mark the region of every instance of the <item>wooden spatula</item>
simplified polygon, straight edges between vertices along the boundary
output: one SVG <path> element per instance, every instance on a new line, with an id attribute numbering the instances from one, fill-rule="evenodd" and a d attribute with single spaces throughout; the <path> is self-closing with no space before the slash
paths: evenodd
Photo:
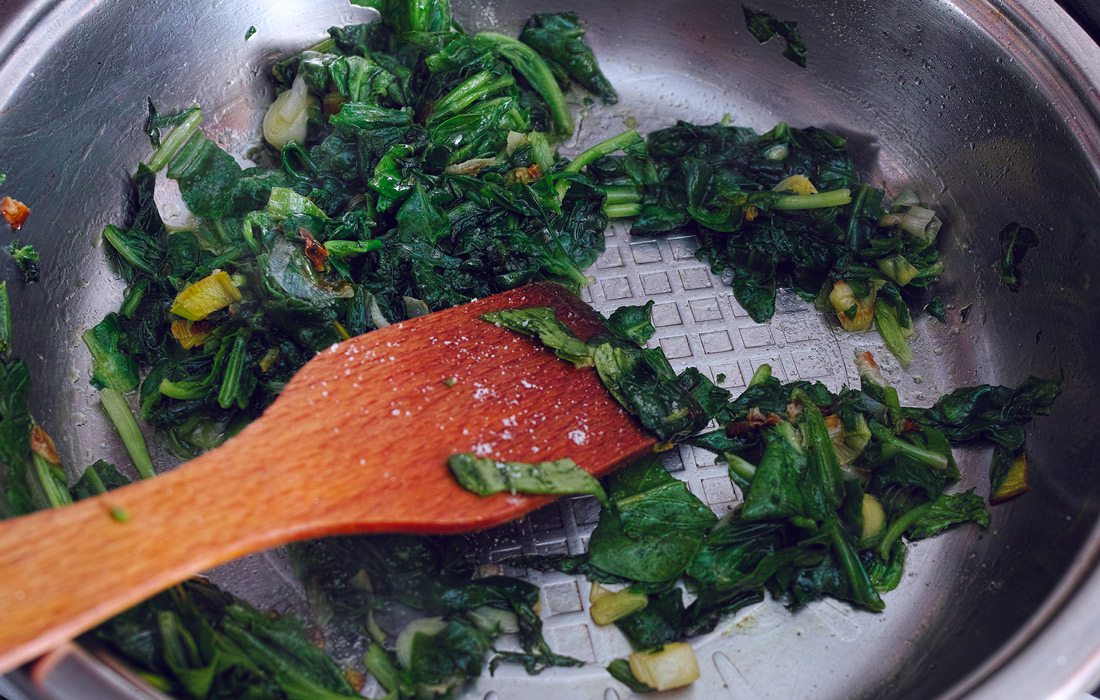
<path id="1" fill-rule="evenodd" d="M 68 506 L 0 523 L 0 673 L 20 664 L 191 575 L 240 556 L 297 540 L 335 534 L 375 532 L 454 533 L 485 528 L 511 520 L 549 502 L 550 498 L 502 494 L 483 499 L 458 487 L 445 464 L 455 452 L 471 451 L 507 460 L 536 461 L 568 457 L 598 476 L 650 450 L 655 443 L 609 396 L 593 371 L 575 369 L 534 342 L 480 320 L 481 313 L 502 308 L 549 306 L 583 339 L 600 330 L 598 317 L 566 289 L 540 283 L 352 338 L 317 355 L 293 379 L 266 413 L 225 445 L 162 476 Z M 126 523 L 111 515 L 125 512 Z"/>

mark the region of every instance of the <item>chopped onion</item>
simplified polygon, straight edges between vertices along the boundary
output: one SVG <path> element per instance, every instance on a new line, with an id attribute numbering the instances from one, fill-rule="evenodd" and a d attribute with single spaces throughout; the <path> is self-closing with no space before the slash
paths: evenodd
<path id="1" fill-rule="evenodd" d="M 169 310 L 172 314 L 191 321 L 201 321 L 209 315 L 241 299 L 241 294 L 228 273 L 220 269 L 188 286 L 179 292 Z"/>
<path id="2" fill-rule="evenodd" d="M 863 522 L 860 544 L 861 548 L 870 548 L 876 544 L 885 530 L 886 522 L 886 516 L 883 506 L 873 495 L 864 494 L 861 506 L 861 511 Z"/>
<path id="3" fill-rule="evenodd" d="M 686 686 L 692 683 L 699 678 L 700 673 L 696 658 L 690 645 L 680 642 L 666 644 L 658 651 L 643 651 L 631 653 L 627 658 L 630 670 L 638 680 L 659 691 Z"/>
<path id="4" fill-rule="evenodd" d="M 294 80 L 290 89 L 278 95 L 266 112 L 263 122 L 263 132 L 265 140 L 274 147 L 280 150 L 292 142 L 302 144 L 306 141 L 309 109 L 313 100 L 305 83 L 303 75 L 299 74 Z"/>
<path id="5" fill-rule="evenodd" d="M 395 644 L 395 654 L 400 665 L 407 669 L 411 667 L 413 648 L 416 637 L 420 635 L 435 636 L 444 630 L 448 624 L 440 617 L 425 617 L 413 621 L 406 625 L 398 635 Z"/>
<path id="6" fill-rule="evenodd" d="M 837 280 L 834 284 L 833 288 L 829 295 L 829 300 L 841 325 L 846 331 L 853 332 L 865 331 L 870 330 L 874 315 L 874 304 L 877 290 L 872 286 L 868 297 L 858 297 L 852 287 L 843 280 Z"/>
<path id="7" fill-rule="evenodd" d="M 645 594 L 626 589 L 616 592 L 612 592 L 602 588 L 597 589 L 598 584 L 594 584 L 590 598 L 592 602 L 590 614 L 594 622 L 598 625 L 607 625 L 645 608 L 648 603 L 648 598 Z"/>
<path id="8" fill-rule="evenodd" d="M 784 179 L 775 185 L 772 189 L 777 192 L 791 193 L 804 196 L 819 192 L 809 179 L 805 175 L 799 174 L 795 174 Z"/>

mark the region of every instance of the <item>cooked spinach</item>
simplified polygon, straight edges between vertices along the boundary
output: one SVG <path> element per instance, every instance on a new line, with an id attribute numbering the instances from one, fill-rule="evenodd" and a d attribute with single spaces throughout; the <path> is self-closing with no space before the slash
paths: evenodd
<path id="1" fill-rule="evenodd" d="M 605 493 L 598 480 L 568 458 L 538 463 L 502 462 L 468 453 L 460 453 L 452 456 L 448 462 L 451 472 L 462 487 L 479 495 L 485 496 L 500 493 L 518 493 L 538 495 L 558 495 L 577 494 L 592 495 L 602 502 L 606 501 Z"/>
<path id="2" fill-rule="evenodd" d="M 418 661 L 423 672 L 410 674 L 409 659 L 402 660 L 381 646 L 374 652 L 376 663 L 388 659 L 401 688 L 399 697 L 417 697 L 438 682 L 457 685 L 478 674 L 491 648 L 483 640 L 491 642 L 502 633 L 517 633 L 523 652 L 497 652 L 490 663 L 521 663 L 530 674 L 550 666 L 574 666 L 581 662 L 553 653 L 541 635 L 541 620 L 535 610 L 539 599 L 538 586 L 505 576 L 474 577 L 478 571 L 467 538 L 420 538 L 404 536 L 333 538 L 296 545 L 291 549 L 300 574 L 313 591 L 310 599 L 363 626 L 360 631 L 381 643 L 398 636 L 401 623 L 412 615 L 438 617 L 450 625 L 447 646 L 430 653 L 446 657 L 444 678 L 429 679 L 433 664 Z M 476 666 L 468 666 L 470 649 L 480 649 Z M 388 634 L 382 627 L 392 627 Z"/>
<path id="3" fill-rule="evenodd" d="M 275 66 L 275 79 L 288 97 L 298 79 L 307 128 L 303 137 L 267 152 L 280 168 L 243 167 L 198 130 L 203 113 L 195 107 L 168 117 L 151 108 L 146 128 L 157 151 L 134 175 L 131 211 L 124 226 L 109 225 L 103 232 L 130 287 L 119 314 L 96 328 L 97 378 L 103 385 L 110 367 L 127 369 L 109 376 L 123 393 L 133 389 L 135 363 L 140 381 L 140 417 L 158 429 L 174 453 L 187 458 L 218 444 L 260 413 L 301 365 L 317 351 L 342 338 L 541 279 L 553 279 L 575 287 L 587 283 L 583 271 L 603 248 L 605 194 L 584 176 L 566 171 L 552 144 L 574 129 L 550 62 L 563 66 L 584 84 L 598 84 L 599 71 L 590 53 L 582 57 L 583 33 L 570 15 L 536 17 L 530 27 L 533 45 L 495 34 L 468 35 L 451 23 L 448 3 L 370 2 L 383 14 L 380 23 L 332 28 L 330 40 Z M 153 200 L 156 171 L 166 167 L 195 221 L 169 236 Z M 554 47 L 555 58 L 546 58 L 541 47 Z"/>
<path id="4" fill-rule="evenodd" d="M 483 319 L 522 334 L 534 337 L 561 357 L 579 367 L 594 366 L 604 385 L 621 406 L 639 419 L 643 426 L 664 440 L 673 441 L 683 439 L 697 432 L 710 420 L 729 394 L 693 368 L 677 376 L 661 349 L 645 349 L 635 341 L 647 339 L 653 331 L 649 316 L 651 305 L 629 307 L 613 315 L 609 323 L 610 334 L 601 335 L 586 343 L 575 337 L 569 329 L 556 319 L 554 310 L 544 307 L 513 309 L 485 314 Z"/>
<path id="5" fill-rule="evenodd" d="M 194 698 L 240 697 L 297 700 L 359 697 L 358 689 L 352 687 L 339 667 L 307 637 L 303 626 L 288 616 L 272 617 L 257 610 L 201 579 L 191 579 L 108 621 L 94 631 L 93 636 L 142 669 L 142 676 L 156 687 L 179 696 Z"/>
<path id="6" fill-rule="evenodd" d="M 21 245 L 18 240 L 14 240 L 8 247 L 8 253 L 15 262 L 21 273 L 24 283 L 38 282 L 40 274 L 39 259 L 40 258 L 38 250 L 32 245 Z"/>
<path id="7" fill-rule="evenodd" d="M 454 21 L 447 0 L 353 0 L 380 12 L 380 22 L 330 28 L 329 38 L 272 66 L 278 95 L 264 122 L 263 166 L 245 167 L 201 132 L 200 107 L 162 116 L 151 104 L 144 128 L 154 152 L 132 177 L 132 197 L 124 223 L 103 229 L 110 255 L 127 288 L 119 308 L 84 333 L 100 398 L 142 477 L 153 475 L 152 462 L 127 396 L 175 454 L 188 458 L 218 445 L 259 415 L 309 357 L 343 338 L 542 279 L 578 289 L 603 246 L 608 219 L 632 217 L 634 234 L 692 233 L 700 240 L 699 257 L 728 279 L 740 304 L 759 322 L 771 318 L 780 286 L 833 308 L 838 324 L 854 332 L 876 326 L 890 350 L 907 363 L 914 305 L 943 269 L 935 243 L 941 221 L 910 192 L 886 202 L 883 192 L 862 182 L 839 134 L 779 124 L 765 135 L 727 124 L 678 124 L 646 136 L 628 130 L 563 160 L 554 147 L 576 130 L 565 96 L 571 82 L 607 103 L 617 100 L 573 13 L 536 14 L 517 38 L 491 32 L 468 34 Z M 532 337 L 578 367 L 594 367 L 610 394 L 667 446 L 683 440 L 718 453 L 745 499 L 744 507 L 721 518 L 652 457 L 609 476 L 599 522 L 583 555 L 526 558 L 525 564 L 629 586 L 630 607 L 612 620 L 641 652 L 714 629 L 721 619 L 772 594 L 795 608 L 827 595 L 880 611 L 880 593 L 899 585 L 908 543 L 966 522 L 989 525 L 984 503 L 974 494 L 947 491 L 959 478 L 949 444 L 979 437 L 994 441 L 993 501 L 1027 490 L 1023 425 L 1049 410 L 1059 384 L 1033 379 L 1020 388 L 978 387 L 955 392 L 928 409 L 905 408 L 879 373 L 861 371 L 862 387 L 834 393 L 819 384 L 778 382 L 765 365 L 736 399 L 695 368 L 676 373 L 660 349 L 643 347 L 654 333 L 650 304 L 616 310 L 591 342 L 578 340 L 548 309 L 514 309 L 487 315 L 485 319 Z M 450 695 L 488 664 L 519 663 L 529 672 L 581 662 L 552 652 L 542 635 L 536 586 L 510 577 L 479 575 L 465 538 L 337 538 L 294 546 L 292 552 L 319 621 L 336 612 L 372 639 L 364 663 L 393 699 Z M 192 697 L 328 698 L 354 696 L 357 690 L 291 618 L 269 618 L 202 581 L 189 581 L 108 622 L 95 633 L 163 690 Z M 70 490 L 51 441 L 27 412 L 27 365 L 0 357 L 0 517 L 95 496 L 128 481 L 113 465 L 97 461 Z M 604 493 L 597 481 L 567 460 L 527 466 L 457 454 L 450 466 L 476 492 Z M 746 24 L 757 39 L 784 38 L 787 57 L 805 67 L 805 48 L 795 24 L 744 8 Z M 153 197 L 159 172 L 174 180 L 193 219 L 166 226 Z M 1031 238 L 1021 228 L 1012 233 L 1002 256 L 1013 287 Z M 0 353 L 11 348 L 7 287 L 0 283 Z M 621 659 L 608 670 L 634 690 L 650 690 Z M 33 247 L 13 244 L 10 251 L 28 275 L 38 261 Z M 517 633 L 521 652 L 494 649 L 502 633 Z M 943 305 L 932 299 L 926 310 L 943 321 Z M 698 434 L 713 419 L 720 428 Z"/>
<path id="8" fill-rule="evenodd" d="M 999 272 L 1001 281 L 1013 292 L 1017 292 L 1022 284 L 1020 272 L 1020 267 L 1028 250 L 1038 245 L 1039 241 L 1037 234 L 1031 229 L 1020 225 L 1016 222 L 1012 222 L 1004 227 L 998 234 L 1001 253 L 1001 257 L 999 261 Z"/>
<path id="9" fill-rule="evenodd" d="M 995 443 L 993 501 L 1004 500 L 1019 483 L 1027 460 L 1005 464 L 1002 455 L 1022 452 L 1023 426 L 1036 415 L 1047 413 L 1059 391 L 1059 382 L 1030 378 L 1017 389 L 986 386 L 957 390 L 926 409 L 904 407 L 868 352 L 857 356 L 861 387 L 833 393 L 820 384 L 779 382 L 767 369 L 756 373 L 744 393 L 736 399 L 709 388 L 704 416 L 719 418 L 722 429 L 689 439 L 692 444 L 714 451 L 729 464 L 731 478 L 744 494 L 744 505 L 718 522 L 711 510 L 651 458 L 627 468 L 606 479 L 610 502 L 605 504 L 585 555 L 523 558 L 524 565 L 584 575 L 594 582 L 623 582 L 649 594 L 648 604 L 615 622 L 638 649 L 651 648 L 712 629 L 722 617 L 761 599 L 767 590 L 795 609 L 824 596 L 842 599 L 869 611 L 881 611 L 885 605 L 879 594 L 898 585 L 906 541 L 920 540 L 967 521 L 986 528 L 991 520 L 984 502 L 971 492 L 953 493 L 947 490 L 961 479 L 950 445 L 980 437 Z M 666 437 L 668 420 L 651 425 L 636 408 L 637 395 L 651 396 L 670 386 L 682 387 L 685 374 L 663 373 L 635 386 L 636 394 L 623 394 L 617 377 L 600 372 L 600 353 L 609 347 L 637 354 L 650 352 L 620 334 L 593 338 L 596 369 L 609 392 L 656 436 Z M 510 315 L 512 326 L 523 329 L 530 314 L 544 324 L 554 317 L 544 309 L 516 309 Z M 619 316 L 632 319 L 627 327 L 645 326 L 634 307 Z M 552 347 L 573 336 L 563 332 L 540 339 Z M 679 591 L 682 584 L 695 596 L 685 608 Z"/>
<path id="10" fill-rule="evenodd" d="M 605 325 L 609 332 L 627 341 L 643 346 L 653 335 L 655 331 L 652 321 L 652 311 L 654 303 L 652 300 L 643 305 L 618 307 L 606 320 Z"/>
<path id="11" fill-rule="evenodd" d="M 762 44 L 777 36 L 784 40 L 786 44 L 783 55 L 789 60 L 804 68 L 806 67 L 806 46 L 797 28 L 797 22 L 781 20 L 765 12 L 753 10 L 746 5 L 742 5 L 746 27 L 758 42 Z"/>
<path id="12" fill-rule="evenodd" d="M 937 297 L 932 299 L 929 303 L 925 305 L 924 310 L 928 314 L 942 323 L 946 323 L 946 310 L 942 301 L 940 298 Z"/>
<path id="13" fill-rule="evenodd" d="M 551 65 L 557 75 L 565 74 L 593 94 L 602 98 L 605 103 L 614 104 L 617 100 L 616 92 L 601 70 L 590 47 L 583 40 L 584 32 L 577 14 L 570 12 L 535 15 L 528 20 L 519 38 L 523 42 L 537 50 Z"/>
<path id="14" fill-rule="evenodd" d="M 141 669 L 143 677 L 161 690 L 193 698 L 238 697 L 302 700 L 313 698 L 359 697 L 335 663 L 308 639 L 300 625 L 289 617 L 271 618 L 202 580 L 194 579 L 173 588 L 103 624 L 91 633 Z M 113 464 L 100 460 L 86 468 L 77 483 L 68 488 L 66 473 L 45 430 L 34 422 L 27 408 L 30 378 L 25 362 L 4 355 L 0 363 L 0 519 L 22 515 L 45 508 L 62 506 L 130 483 Z M 127 523 L 130 515 L 123 509 L 111 509 L 110 516 L 120 523 Z"/>
<path id="15" fill-rule="evenodd" d="M 838 323 L 848 331 L 867 331 L 874 323 L 892 351 L 908 364 L 908 338 L 913 332 L 911 309 L 916 308 L 922 292 L 943 270 L 935 242 L 941 221 L 911 193 L 902 193 L 886 208 L 883 192 L 862 182 L 840 135 L 816 128 L 798 129 L 782 124 L 763 134 L 724 123 L 704 126 L 681 122 L 674 126 L 649 133 L 644 144 L 633 144 L 624 155 L 603 154 L 587 163 L 586 173 L 600 183 L 608 197 L 605 210 L 612 219 L 633 217 L 632 232 L 638 236 L 688 232 L 699 238 L 698 256 L 728 280 L 740 305 L 759 323 L 773 316 L 777 289 L 790 288 L 807 300 L 831 304 Z"/>

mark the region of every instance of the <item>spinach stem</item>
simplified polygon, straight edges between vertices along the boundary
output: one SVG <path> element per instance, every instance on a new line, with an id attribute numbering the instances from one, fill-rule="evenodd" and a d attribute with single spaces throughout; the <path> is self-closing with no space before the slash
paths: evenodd
<path id="1" fill-rule="evenodd" d="M 608 217 L 613 219 L 618 218 L 624 218 L 638 216 L 641 212 L 643 206 L 639 203 L 626 203 L 622 204 L 611 204 L 605 205 L 603 211 Z"/>
<path id="2" fill-rule="evenodd" d="M 607 186 L 602 188 L 606 195 L 605 206 L 624 204 L 633 204 L 641 202 L 641 195 L 637 188 L 627 185 L 623 186 Z"/>
<path id="3" fill-rule="evenodd" d="M 130 408 L 122 394 L 113 388 L 105 387 L 98 392 L 102 406 L 119 434 L 128 453 L 137 471 L 142 478 L 152 478 L 155 474 L 152 462 L 144 437 L 139 428 Z"/>
<path id="4" fill-rule="evenodd" d="M 775 200 L 772 209 L 786 211 L 825 208 L 846 205 L 852 202 L 850 189 L 843 188 L 830 191 L 807 195 L 784 195 Z"/>
<path id="5" fill-rule="evenodd" d="M 203 117 L 202 110 L 196 108 L 179 124 L 171 132 L 162 142 L 160 147 L 156 149 L 148 164 L 149 169 L 154 172 L 158 172 L 167 166 L 172 157 L 176 154 L 198 129 Z"/>
<path id="6" fill-rule="evenodd" d="M 896 540 L 931 508 L 931 503 L 928 503 L 915 507 L 900 516 L 889 525 L 877 549 L 879 556 L 885 561 L 889 561 L 890 550 Z"/>

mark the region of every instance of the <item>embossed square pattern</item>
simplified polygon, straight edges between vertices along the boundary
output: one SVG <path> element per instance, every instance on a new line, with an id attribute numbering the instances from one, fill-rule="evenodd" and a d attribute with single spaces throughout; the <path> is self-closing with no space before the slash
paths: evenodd
<path id="1" fill-rule="evenodd" d="M 779 294 L 776 317 L 769 323 L 755 323 L 737 303 L 729 286 L 695 257 L 696 242 L 692 237 L 636 238 L 617 226 L 607 237 L 607 249 L 589 271 L 593 282 L 580 295 L 605 315 L 620 306 L 654 300 L 652 316 L 656 332 L 649 345 L 662 347 L 676 371 L 693 365 L 736 395 L 763 363 L 771 365 L 773 375 L 784 381 L 803 379 L 821 381 L 836 391 L 842 382 L 855 380 L 850 360 L 855 343 L 873 350 L 882 347 L 876 336 L 839 336 L 823 316 L 794 295 Z M 541 614 L 549 643 L 556 651 L 602 666 L 630 652 L 629 646 L 615 626 L 603 628 L 594 624 L 588 614 L 590 585 L 582 578 L 551 572 L 509 570 L 505 572 L 522 575 L 542 588 Z M 599 516 L 599 505 L 590 497 L 564 498 L 507 528 L 501 528 L 479 536 L 479 552 L 483 560 L 498 562 L 519 554 L 577 554 L 583 552 Z M 741 495 L 728 478 L 726 466 L 706 451 L 682 445 L 661 455 L 667 468 L 721 516 L 738 503 Z M 521 668 L 504 665 L 497 669 L 494 679 L 482 678 L 473 692 L 523 688 L 525 675 Z M 547 681 L 586 671 L 552 669 L 538 678 Z M 713 635 L 720 635 L 737 623 L 735 618 L 719 626 Z M 606 687 L 617 687 L 624 690 L 608 677 Z M 588 671 L 604 673 L 593 666 Z"/>

